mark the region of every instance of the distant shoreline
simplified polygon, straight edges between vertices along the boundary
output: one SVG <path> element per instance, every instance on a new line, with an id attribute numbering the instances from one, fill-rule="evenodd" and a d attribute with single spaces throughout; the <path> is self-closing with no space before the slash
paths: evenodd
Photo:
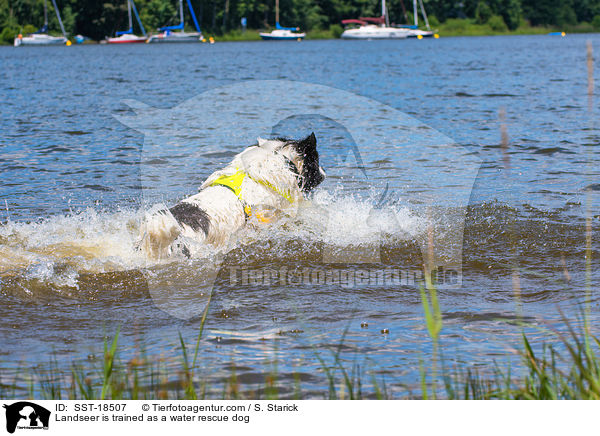
<path id="1" fill-rule="evenodd" d="M 511 31 L 488 31 L 480 26 L 472 26 L 444 29 L 445 25 L 441 25 L 436 29 L 432 29 L 435 33 L 439 34 L 440 38 L 446 37 L 497 36 L 547 35 L 551 33 L 559 33 L 564 31 L 566 37 L 570 34 L 589 34 L 600 33 L 600 29 L 587 28 L 574 28 L 563 30 L 557 28 L 535 27 L 528 26 Z M 243 33 L 238 30 L 221 35 L 217 35 L 205 34 L 207 41 L 203 43 L 208 44 L 208 38 L 212 36 L 216 42 L 245 42 L 262 41 L 259 34 L 262 30 L 248 30 Z M 319 30 L 306 33 L 306 40 L 325 40 L 340 39 L 338 31 L 329 29 L 327 30 Z M 73 45 L 101 45 L 100 41 L 87 40 L 82 44 L 77 44 L 73 43 Z M 12 43 L 4 42 L 0 42 L 0 46 L 12 46 Z"/>

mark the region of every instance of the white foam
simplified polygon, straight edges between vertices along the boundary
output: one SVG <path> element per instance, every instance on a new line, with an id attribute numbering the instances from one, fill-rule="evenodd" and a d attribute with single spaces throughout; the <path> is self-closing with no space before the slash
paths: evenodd
<path id="1" fill-rule="evenodd" d="M 135 269 L 144 269 L 156 265 L 135 248 L 139 237 L 139 224 L 144 215 L 144 210 L 123 210 L 115 212 L 104 212 L 88 208 L 80 213 L 55 216 L 32 223 L 12 222 L 0 226 L 0 274 L 21 274 L 28 278 L 70 287 L 77 287 L 77 279 L 82 272 L 97 273 Z M 246 227 L 231 241 L 228 250 L 257 240 L 272 239 L 282 240 L 299 239 L 308 242 L 321 242 L 338 247 L 378 243 L 384 238 L 404 239 L 419 234 L 422 230 L 422 221 L 407 208 L 395 205 L 375 208 L 376 200 L 321 191 L 316 194 L 308 207 L 301 208 L 296 217 L 281 220 L 272 225 L 262 225 L 258 228 Z M 213 248 L 191 250 L 196 257 L 210 259 L 216 252 Z M 170 259 L 160 263 L 179 262 L 183 259 Z"/>
<path id="2" fill-rule="evenodd" d="M 424 227 L 423 220 L 416 216 L 406 207 L 395 205 L 376 206 L 376 199 L 365 199 L 358 196 L 343 195 L 320 191 L 313 198 L 309 206 L 299 209 L 297 216 L 289 220 L 284 220 L 272 226 L 263 226 L 247 235 L 252 238 L 261 237 L 296 238 L 311 242 L 320 242 L 339 247 L 366 244 L 375 244 L 390 238 L 403 240 L 414 237 L 422 232 Z"/>
<path id="3" fill-rule="evenodd" d="M 144 265 L 145 260 L 134 246 L 139 220 L 139 213 L 134 211 L 102 212 L 89 208 L 81 213 L 48 217 L 38 222 L 25 223 L 12 221 L 0 227 L 0 250 L 9 255 L 4 258 L 1 266 L 3 270 L 21 267 L 29 268 L 32 276 L 44 278 L 44 272 L 52 269 L 47 265 L 67 263 L 74 266 L 79 271 L 101 272 L 140 267 Z"/>

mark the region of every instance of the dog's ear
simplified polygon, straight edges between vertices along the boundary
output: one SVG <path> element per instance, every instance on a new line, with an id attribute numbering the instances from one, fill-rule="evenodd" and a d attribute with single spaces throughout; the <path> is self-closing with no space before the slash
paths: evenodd
<path id="1" fill-rule="evenodd" d="M 261 147 L 268 141 L 266 139 L 259 137 L 257 138 L 258 146 Z"/>
<path id="2" fill-rule="evenodd" d="M 302 140 L 298 142 L 298 151 L 304 154 L 311 151 L 316 151 L 317 143 L 316 138 L 314 132 L 311 133 L 311 134 Z"/>

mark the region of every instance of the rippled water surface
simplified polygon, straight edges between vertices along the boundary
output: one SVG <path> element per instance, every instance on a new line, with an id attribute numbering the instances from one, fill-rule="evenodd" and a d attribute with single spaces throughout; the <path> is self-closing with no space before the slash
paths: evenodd
<path id="1" fill-rule="evenodd" d="M 208 380 L 218 385 L 234 366 L 239 382 L 247 388 L 264 385 L 264 375 L 276 361 L 280 379 L 290 387 L 296 376 L 305 390 L 319 396 L 327 386 L 318 354 L 329 360 L 343 336 L 342 359 L 385 381 L 388 391 L 399 394 L 419 384 L 419 360 L 432 356 L 418 288 L 414 283 L 371 280 L 369 274 L 397 269 L 417 275 L 429 258 L 462 272 L 460 286 L 439 287 L 444 323 L 441 341 L 449 366 L 485 368 L 491 362 L 519 364 L 511 349 L 519 344 L 518 314 L 521 310 L 532 339 L 549 340 L 536 325 L 565 329 L 560 310 L 575 323 L 591 280 L 592 324 L 598 321 L 600 153 L 596 102 L 587 99 L 586 39 L 600 52 L 598 35 L 561 37 L 542 36 L 449 38 L 417 41 L 305 41 L 301 43 L 229 43 L 179 46 L 0 48 L 2 116 L 0 120 L 0 329 L 2 340 L 0 364 L 7 375 L 16 368 L 44 366 L 54 352 L 63 368 L 100 350 L 105 336 L 121 326 L 120 341 L 125 359 L 138 354 L 141 342 L 147 354 L 178 356 L 179 332 L 192 343 L 208 295 L 213 295 L 201 349 L 201 366 Z M 156 263 L 146 258 L 134 248 L 144 210 L 159 202 L 170 204 L 195 192 L 202 181 L 260 135 L 303 135 L 315 130 L 327 179 L 297 216 L 270 226 L 246 227 L 223 252 L 207 248 L 205 256 Z M 591 279 L 586 278 L 586 219 L 591 233 Z M 506 125 L 509 147 L 501 147 L 501 123 Z"/>

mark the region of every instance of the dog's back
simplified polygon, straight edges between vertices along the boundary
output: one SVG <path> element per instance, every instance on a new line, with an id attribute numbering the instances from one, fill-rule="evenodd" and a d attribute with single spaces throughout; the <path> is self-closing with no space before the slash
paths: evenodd
<path id="1" fill-rule="evenodd" d="M 173 243 L 181 237 L 200 243 L 205 242 L 215 246 L 222 246 L 232 234 L 244 226 L 253 213 L 258 218 L 257 209 L 286 210 L 297 205 L 303 198 L 303 183 L 310 178 L 301 173 L 310 167 L 302 159 L 307 156 L 306 148 L 311 146 L 317 161 L 310 163 L 317 173 L 309 176 L 320 179 L 315 187 L 325 175 L 318 163 L 318 155 L 316 151 L 316 141 L 314 134 L 301 141 L 283 140 L 259 140 L 258 145 L 250 147 L 238 154 L 228 166 L 212 174 L 203 184 L 198 193 L 183 200 L 172 208 L 158 207 L 147 213 L 141 228 L 141 240 L 138 246 L 151 258 L 158 259 L 170 256 L 173 252 Z M 190 254 L 186 247 L 184 254 Z"/>

